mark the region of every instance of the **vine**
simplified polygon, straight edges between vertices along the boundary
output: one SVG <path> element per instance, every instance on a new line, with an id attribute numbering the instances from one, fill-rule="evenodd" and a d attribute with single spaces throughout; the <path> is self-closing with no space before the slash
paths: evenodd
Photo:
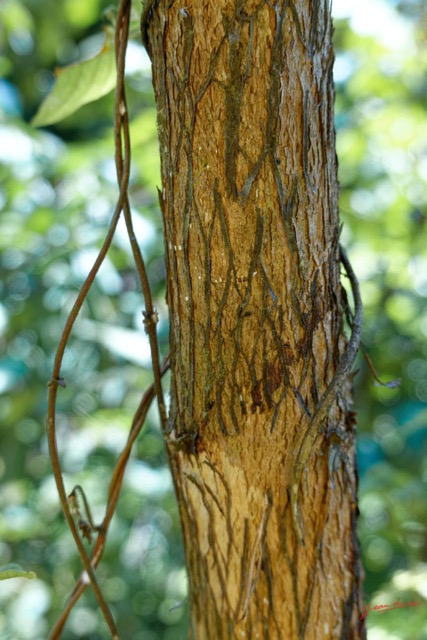
<path id="1" fill-rule="evenodd" d="M 100 609 L 113 639 L 118 640 L 119 634 L 112 615 L 96 576 L 96 569 L 102 558 L 105 548 L 108 529 L 116 507 L 127 463 L 134 443 L 143 426 L 149 407 L 156 396 L 162 429 L 165 430 L 166 416 L 161 379 L 169 367 L 168 356 L 160 363 L 156 327 L 158 316 L 154 307 L 145 264 L 134 231 L 128 195 L 131 156 L 128 113 L 124 82 L 125 58 L 129 34 L 131 0 L 120 0 L 115 28 L 116 87 L 114 105 L 114 125 L 115 161 L 119 193 L 117 201 L 106 236 L 98 255 L 81 289 L 67 318 L 56 352 L 48 388 L 47 433 L 50 459 L 62 509 L 82 562 L 83 569 L 60 615 L 49 634 L 49 640 L 56 640 L 60 637 L 69 614 L 88 585 L 92 587 Z M 119 219 L 123 213 L 137 273 L 145 303 L 143 324 L 149 340 L 154 381 L 146 390 L 134 415 L 127 441 L 112 471 L 104 517 L 100 525 L 94 525 L 87 499 L 82 488 L 78 485 L 67 495 L 62 475 L 61 463 L 58 452 L 56 425 L 56 407 L 58 387 L 65 387 L 65 382 L 61 374 L 62 361 L 73 327 L 90 289 L 111 245 Z M 91 539 L 93 533 L 97 535 L 91 552 L 87 553 L 82 538 Z M 86 518 L 82 517 L 78 500 L 78 493 L 82 499 Z"/>

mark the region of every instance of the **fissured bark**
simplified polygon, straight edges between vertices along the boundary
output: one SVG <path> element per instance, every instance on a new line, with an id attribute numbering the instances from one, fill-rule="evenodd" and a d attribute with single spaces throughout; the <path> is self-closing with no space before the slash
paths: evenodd
<path id="1" fill-rule="evenodd" d="M 289 499 L 296 480 L 295 460 L 311 419 L 345 349 L 339 262 L 338 184 L 333 122 L 332 29 L 329 1 L 313 0 L 282 1 L 252 0 L 162 0 L 152 3 L 144 18 L 157 104 L 162 173 L 161 205 L 164 223 L 167 269 L 167 300 L 170 312 L 171 405 L 166 440 L 181 516 L 189 580 L 190 635 L 198 640 L 230 638 L 307 639 L 358 639 L 366 636 L 360 616 L 360 576 L 356 522 L 356 478 L 350 382 L 343 386 L 329 413 L 305 467 L 297 499 L 304 539 L 299 542 Z"/>

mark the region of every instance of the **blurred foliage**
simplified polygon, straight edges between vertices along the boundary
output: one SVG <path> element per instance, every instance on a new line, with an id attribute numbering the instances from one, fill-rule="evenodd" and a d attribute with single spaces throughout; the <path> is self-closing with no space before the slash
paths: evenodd
<path id="1" fill-rule="evenodd" d="M 79 573 L 79 560 L 61 514 L 49 464 L 45 434 L 46 387 L 55 348 L 69 308 L 99 248 L 117 195 L 113 151 L 111 94 L 85 106 L 64 121 L 39 131 L 28 124 L 53 83 L 54 69 L 98 53 L 114 22 L 114 12 L 105 0 L 2 0 L 0 7 L 0 431 L 0 565 L 14 563 L 37 574 L 37 580 L 12 579 L 0 582 L 0 639 L 5 640 L 42 640 L 57 616 Z M 363 343 L 382 380 L 403 379 L 396 390 L 375 386 L 366 362 L 359 356 L 355 408 L 359 416 L 360 534 L 365 574 L 365 603 L 421 600 L 420 607 L 367 615 L 370 640 L 420 640 L 427 637 L 427 341 L 427 191 L 425 187 L 427 176 L 427 11 L 422 0 L 335 1 L 336 90 L 336 121 L 341 190 L 342 237 L 360 279 L 365 307 Z M 59 411 L 60 450 L 67 489 L 78 483 L 84 487 L 96 518 L 102 516 L 111 466 L 125 441 L 134 409 L 150 380 L 148 344 L 142 326 L 142 302 L 124 227 L 119 225 L 116 239 L 77 322 L 62 369 L 68 386 L 60 390 Z M 99 574 L 119 625 L 132 640 L 183 640 L 187 623 L 186 582 L 177 511 L 156 412 L 152 410 L 131 459 Z M 135 2 L 133 32 L 126 61 L 133 157 L 130 194 L 137 233 L 144 252 L 161 319 L 159 329 L 163 353 L 167 347 L 167 313 L 164 301 L 164 270 L 161 221 L 155 187 L 160 184 L 154 107 L 149 61 L 138 39 L 139 2 Z M 108 637 L 89 588 L 73 612 L 63 637 L 96 640 Z"/>

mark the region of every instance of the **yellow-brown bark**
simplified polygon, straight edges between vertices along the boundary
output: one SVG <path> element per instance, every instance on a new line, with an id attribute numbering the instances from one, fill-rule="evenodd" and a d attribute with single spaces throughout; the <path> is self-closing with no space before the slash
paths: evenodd
<path id="1" fill-rule="evenodd" d="M 349 385 L 341 390 L 316 441 L 299 490 L 299 508 L 304 534 L 303 545 L 297 539 L 290 503 L 296 456 L 315 409 L 333 376 L 344 349 L 339 268 L 338 186 L 333 123 L 332 32 L 329 1 L 309 0 L 268 2 L 264 0 L 159 0 L 146 15 L 157 105 L 162 168 L 161 203 L 165 230 L 172 380 L 169 427 L 166 439 L 181 515 L 189 579 L 192 636 L 198 640 L 230 638 L 308 639 L 365 637 L 359 618 L 359 565 L 356 526 L 356 479 Z"/>

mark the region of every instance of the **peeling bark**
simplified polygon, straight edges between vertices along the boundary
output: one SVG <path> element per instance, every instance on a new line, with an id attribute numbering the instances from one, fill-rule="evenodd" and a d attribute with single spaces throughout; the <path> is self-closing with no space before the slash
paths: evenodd
<path id="1" fill-rule="evenodd" d="M 153 66 L 162 169 L 161 205 L 165 231 L 172 381 L 171 404 L 166 440 L 181 516 L 189 580 L 191 636 L 198 640 L 230 638 L 308 639 L 323 638 L 357 639 L 366 637 L 360 616 L 360 570 L 356 528 L 357 492 L 350 382 L 341 389 L 329 412 L 306 465 L 299 493 L 299 511 L 304 532 L 302 544 L 296 535 L 290 506 L 296 456 L 321 398 L 332 379 L 345 348 L 341 304 L 337 170 L 333 122 L 332 31 L 329 0 L 278 0 L 275 4 L 262 0 L 159 0 L 144 12 L 144 29 Z"/>

